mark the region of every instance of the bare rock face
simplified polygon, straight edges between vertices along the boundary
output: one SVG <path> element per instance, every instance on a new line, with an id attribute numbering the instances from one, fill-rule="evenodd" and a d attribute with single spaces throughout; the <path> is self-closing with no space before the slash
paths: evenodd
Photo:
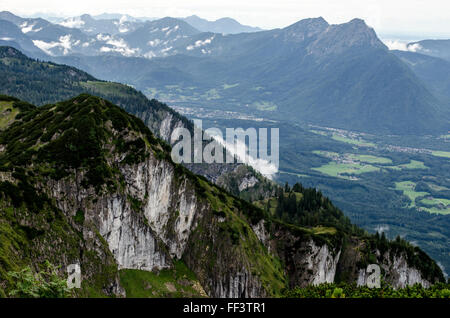
<path id="1" fill-rule="evenodd" d="M 419 270 L 408 263 L 405 253 L 394 253 L 391 251 L 387 251 L 382 254 L 379 250 L 375 250 L 376 262 L 375 264 L 379 266 L 382 272 L 382 279 L 394 288 L 403 288 L 407 286 L 411 286 L 417 283 L 426 288 L 432 284 Z M 352 239 L 343 250 L 341 260 L 338 264 L 337 274 L 339 280 L 343 280 L 349 282 L 356 282 L 358 286 L 362 286 L 367 285 L 368 278 L 371 273 L 367 273 L 367 262 L 363 262 L 363 255 L 361 252 L 364 248 L 364 243 L 358 240 Z"/>
<path id="2" fill-rule="evenodd" d="M 214 288 L 213 293 L 214 297 L 225 298 L 256 298 L 261 297 L 266 295 L 262 290 L 259 282 L 255 280 L 253 276 L 249 274 L 247 270 L 243 269 L 241 272 L 237 272 L 232 275 L 226 276 L 221 279 L 214 284 Z"/>
<path id="3" fill-rule="evenodd" d="M 162 121 L 160 125 L 159 132 L 159 136 L 166 141 L 170 141 L 171 136 L 173 131 L 177 128 L 179 128 L 184 127 L 183 123 L 179 120 L 176 119 L 172 114 L 168 113 L 167 115 Z"/>
<path id="4" fill-rule="evenodd" d="M 241 191 L 245 190 L 249 188 L 252 188 L 255 184 L 259 182 L 259 181 L 255 176 L 252 176 L 248 177 L 247 179 L 247 177 L 243 179 L 239 186 L 239 191 Z"/>
<path id="5" fill-rule="evenodd" d="M 125 268 L 147 270 L 160 269 L 170 267 L 170 261 L 164 253 L 159 249 L 157 240 L 152 230 L 145 226 L 141 219 L 133 216 L 134 211 L 128 206 L 125 198 L 119 197 L 114 197 L 107 200 L 106 210 L 101 221 L 99 231 L 108 243 L 110 249 L 113 254 L 120 269 Z"/>
<path id="6" fill-rule="evenodd" d="M 181 258 L 183 254 L 191 230 L 194 226 L 193 222 L 197 213 L 201 213 L 202 209 L 198 205 L 195 192 L 189 185 L 186 180 L 176 180 L 174 173 L 173 166 L 165 161 L 158 161 L 153 158 L 151 158 L 145 162 L 132 167 L 127 167 L 122 170 L 127 184 L 129 188 L 130 195 L 142 202 L 142 207 L 145 219 L 149 222 L 150 227 L 154 232 L 167 246 L 171 257 Z"/>
<path id="7" fill-rule="evenodd" d="M 151 154 L 148 159 L 138 164 L 121 166 L 120 171 L 124 179 L 124 188 L 114 193 L 103 192 L 98 194 L 91 188 L 86 189 L 80 186 L 84 174 L 78 173 L 75 180 L 49 181 L 44 188 L 50 190 L 49 196 L 55 198 L 59 209 L 70 218 L 74 217 L 77 211 L 84 211 L 83 237 L 96 241 L 99 246 L 104 239 L 119 269 L 137 269 L 149 271 L 172 267 L 172 259 L 180 259 L 186 255 L 191 269 L 198 275 L 204 289 L 213 297 L 257 297 L 267 295 L 258 277 L 251 272 L 251 263 L 241 251 L 236 252 L 224 237 L 227 233 L 221 233 L 218 227 L 222 219 L 212 215 L 210 203 L 199 199 L 191 180 L 176 175 L 172 164 L 164 160 L 158 160 Z M 222 269 L 211 268 L 200 259 L 190 260 L 191 253 L 201 253 L 217 240 L 222 242 L 214 247 L 214 256 Z M 196 231 L 200 221 L 207 235 L 204 242 L 191 237 L 192 231 Z M 116 278 L 111 284 L 111 292 L 119 295 L 123 292 Z M 138 204 L 140 209 L 136 210 L 133 205 Z"/>
<path id="8" fill-rule="evenodd" d="M 431 287 L 431 283 L 427 280 L 423 278 L 422 274 L 415 268 L 410 266 L 407 261 L 405 255 L 395 255 L 392 260 L 387 254 L 385 258 L 385 263 L 381 265 L 382 269 L 386 272 L 386 279 L 391 283 L 394 288 L 403 288 L 407 286 L 411 286 L 418 283 L 425 288 Z"/>
<path id="9" fill-rule="evenodd" d="M 151 156 L 139 164 L 120 166 L 120 172 L 123 177 L 123 189 L 110 193 L 106 191 L 97 193 L 91 188 L 81 187 L 82 173 L 76 173 L 75 179 L 50 180 L 45 186 L 50 197 L 55 198 L 59 209 L 71 219 L 79 210 L 84 212 L 84 222 L 81 228 L 83 236 L 87 241 L 94 242 L 92 248 L 100 256 L 104 252 L 100 247 L 105 241 L 118 269 L 137 269 L 150 271 L 172 267 L 172 259 L 183 259 L 191 270 L 196 274 L 206 293 L 213 297 L 266 297 L 271 295 L 270 286 L 264 279 L 265 266 L 255 270 L 255 259 L 261 259 L 269 263 L 279 259 L 285 264 L 283 269 L 269 275 L 278 275 L 282 286 L 284 275 L 290 287 L 336 282 L 344 277 L 350 282 L 356 282 L 361 285 L 366 284 L 367 276 L 364 269 L 358 267 L 357 263 L 362 257 L 357 253 L 351 253 L 360 242 L 355 241 L 350 249 L 344 248 L 338 243 L 332 245 L 292 231 L 279 225 L 269 225 L 262 219 L 245 230 L 246 238 L 241 231 L 238 243 L 231 243 L 228 233 L 223 231 L 227 217 L 215 215 L 210 202 L 201 198 L 188 178 L 176 174 L 174 167 L 170 162 Z M 380 265 L 386 274 L 386 280 L 397 288 L 419 283 L 426 287 L 430 286 L 430 282 L 423 278 L 419 270 L 408 265 L 407 259 L 401 255 L 390 256 L 388 252 L 381 257 Z M 124 295 L 117 276 L 111 280 L 109 291 L 117 295 Z M 240 240 L 252 243 L 244 247 Z"/>

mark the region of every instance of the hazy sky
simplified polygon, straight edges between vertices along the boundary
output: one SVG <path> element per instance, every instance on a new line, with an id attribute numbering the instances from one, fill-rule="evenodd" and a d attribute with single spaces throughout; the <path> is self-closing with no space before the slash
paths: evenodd
<path id="1" fill-rule="evenodd" d="M 257 26 L 267 29 L 286 26 L 304 18 L 321 16 L 331 23 L 342 23 L 356 17 L 362 18 L 379 33 L 383 33 L 421 35 L 450 38 L 450 0 L 344 0 L 233 0 L 128 0 L 78 0 L 74 1 L 56 0 L 0 0 L 0 11 L 7 10 L 20 15 L 30 15 L 38 12 L 43 13 L 70 16 L 79 15 L 83 13 L 98 14 L 105 12 L 112 13 L 126 13 L 134 16 L 161 17 L 167 16 L 182 17 L 194 14 L 211 20 L 226 16 L 232 17 L 245 24 Z"/>

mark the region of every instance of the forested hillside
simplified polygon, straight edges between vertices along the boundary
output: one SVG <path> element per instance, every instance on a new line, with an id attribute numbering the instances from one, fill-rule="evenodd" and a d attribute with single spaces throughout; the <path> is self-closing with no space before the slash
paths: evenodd
<path id="1" fill-rule="evenodd" d="M 9 271 L 17 271 L 28 266 L 37 271 L 46 261 L 63 266 L 80 261 L 86 277 L 78 296 L 114 296 L 146 293 L 137 283 L 142 279 L 157 279 L 148 273 L 152 270 L 187 273 L 192 287 L 198 282 L 208 295 L 218 297 L 253 297 L 282 295 L 282 289 L 315 283 L 341 281 L 354 282 L 369 262 L 379 262 L 385 272 L 386 281 L 397 287 L 418 283 L 428 286 L 444 279 L 438 265 L 418 248 L 401 241 L 391 242 L 367 234 L 354 226 L 322 194 L 297 186 L 280 191 L 278 199 L 284 208 L 273 214 L 234 196 L 171 161 L 169 145 L 154 136 L 142 121 L 103 99 L 85 93 L 66 101 L 37 107 L 12 97 L 1 96 L 2 114 L 0 166 L 1 181 L 0 248 L 0 294 L 8 294 L 13 286 Z M 404 263 L 407 271 L 406 282 L 401 279 L 392 261 Z M 294 212 L 287 203 L 291 193 L 301 194 Z M 246 278 L 241 285 L 232 283 L 240 279 L 243 271 Z M 351 252 L 355 245 L 362 248 L 356 255 Z M 189 292 L 175 282 L 168 280 L 182 291 Z"/>

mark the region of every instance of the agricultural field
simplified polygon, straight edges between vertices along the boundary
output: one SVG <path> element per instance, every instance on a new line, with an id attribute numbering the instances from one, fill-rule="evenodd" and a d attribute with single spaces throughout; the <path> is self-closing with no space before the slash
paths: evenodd
<path id="1" fill-rule="evenodd" d="M 363 155 L 349 154 L 348 157 L 356 161 L 364 162 L 374 164 L 392 164 L 392 160 L 388 158 L 374 156 L 372 155 Z"/>
<path id="2" fill-rule="evenodd" d="M 411 181 L 404 181 L 400 182 L 395 182 L 395 190 L 402 191 L 403 195 L 407 196 L 411 202 L 408 207 L 413 208 L 415 207 L 421 210 L 431 213 L 446 214 L 450 214 L 450 200 L 441 198 L 436 198 L 432 197 L 430 193 L 421 191 L 416 191 L 416 183 Z"/>
<path id="3" fill-rule="evenodd" d="M 323 151 L 313 151 L 314 154 L 328 158 L 332 160 L 327 164 L 317 167 L 313 167 L 312 170 L 318 171 L 329 176 L 341 178 L 349 180 L 359 180 L 355 175 L 357 175 L 370 172 L 381 171 L 381 168 L 388 164 L 392 164 L 392 160 L 389 158 L 365 154 L 355 154 L 349 153 L 339 154 L 335 152 Z M 402 169 L 400 166 L 398 169 Z"/>
<path id="4" fill-rule="evenodd" d="M 411 181 L 404 181 L 400 182 L 396 182 L 395 185 L 395 190 L 403 191 L 403 195 L 407 196 L 410 200 L 411 202 L 408 207 L 415 207 L 416 205 L 416 199 L 422 197 L 429 195 L 429 193 L 427 192 L 419 192 L 415 191 L 416 183 L 415 183 Z"/>
<path id="5" fill-rule="evenodd" d="M 406 164 L 402 164 L 395 166 L 387 166 L 386 168 L 395 170 L 414 169 L 428 169 L 428 168 L 423 162 L 415 160 L 411 160 L 410 162 Z"/>
<path id="6" fill-rule="evenodd" d="M 259 102 L 254 102 L 251 106 L 261 111 L 273 111 L 277 110 L 277 105 L 271 102 L 263 101 L 257 101 Z"/>
<path id="7" fill-rule="evenodd" d="M 312 170 L 318 171 L 326 175 L 350 180 L 357 180 L 359 179 L 353 175 L 356 175 L 371 172 L 378 171 L 380 169 L 371 165 L 359 163 L 345 163 L 329 162 L 331 163 L 316 168 L 312 168 Z"/>
<path id="8" fill-rule="evenodd" d="M 439 157 L 441 157 L 450 158 L 450 152 L 442 151 L 434 151 L 433 150 L 432 155 Z"/>

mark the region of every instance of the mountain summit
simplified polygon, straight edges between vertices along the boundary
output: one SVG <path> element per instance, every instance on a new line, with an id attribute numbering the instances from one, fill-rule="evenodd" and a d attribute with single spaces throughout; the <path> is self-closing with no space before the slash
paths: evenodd
<path id="1" fill-rule="evenodd" d="M 233 19 L 228 17 L 219 19 L 214 21 L 210 21 L 201 18 L 195 15 L 184 18 L 180 18 L 191 25 L 195 28 L 203 32 L 210 32 L 224 34 L 235 34 L 240 33 L 255 32 L 263 30 L 262 29 L 255 27 L 248 26 L 240 24 L 239 22 Z"/>

